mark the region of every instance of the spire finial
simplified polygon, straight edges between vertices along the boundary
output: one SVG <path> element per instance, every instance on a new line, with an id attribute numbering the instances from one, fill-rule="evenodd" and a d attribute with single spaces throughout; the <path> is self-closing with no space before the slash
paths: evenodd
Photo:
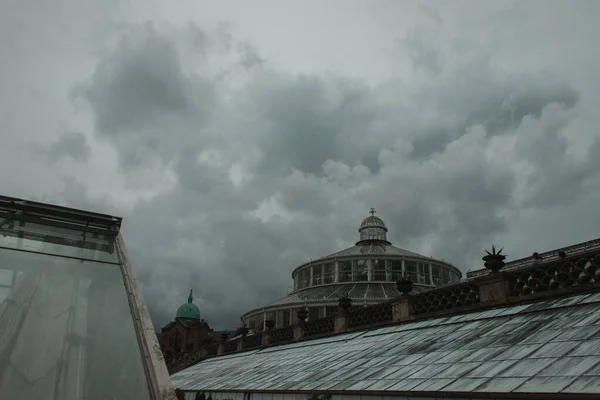
<path id="1" fill-rule="evenodd" d="M 373 215 L 377 212 L 375 210 L 372 206 L 370 209 L 370 214 Z"/>
<path id="2" fill-rule="evenodd" d="M 190 290 L 188 298 L 188 303 L 192 303 L 193 301 L 193 297 L 192 290 Z"/>

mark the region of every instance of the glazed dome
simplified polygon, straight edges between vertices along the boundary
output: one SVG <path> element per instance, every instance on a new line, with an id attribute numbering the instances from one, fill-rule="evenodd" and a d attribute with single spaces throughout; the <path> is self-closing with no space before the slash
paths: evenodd
<path id="1" fill-rule="evenodd" d="M 362 245 L 377 244 L 376 242 L 389 245 L 390 244 L 387 240 L 387 228 L 383 220 L 375 215 L 375 209 L 371 207 L 371 215 L 363 220 L 360 226 L 359 230 L 360 236 L 360 240 L 355 244 Z"/>

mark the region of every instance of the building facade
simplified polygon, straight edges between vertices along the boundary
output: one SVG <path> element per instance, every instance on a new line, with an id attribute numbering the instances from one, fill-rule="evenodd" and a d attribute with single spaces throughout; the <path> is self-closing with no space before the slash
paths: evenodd
<path id="1" fill-rule="evenodd" d="M 383 220 L 375 215 L 375 210 L 371 209 L 371 215 L 363 220 L 358 230 L 360 237 L 354 246 L 298 266 L 292 273 L 294 288 L 285 298 L 270 304 L 249 311 L 241 317 L 249 329 L 261 331 L 265 329 L 266 321 L 274 321 L 277 328 L 288 326 L 295 321 L 295 311 L 305 307 L 309 313 L 308 319 L 313 320 L 334 315 L 338 310 L 338 298 L 345 297 L 352 299 L 354 307 L 367 306 L 399 296 L 395 283 L 402 275 L 414 282 L 414 293 L 419 293 L 435 287 L 460 281 L 462 275 L 460 270 L 449 263 L 396 247 L 387 238 L 388 230 Z"/>
<path id="2" fill-rule="evenodd" d="M 345 309 L 334 317 L 308 322 L 299 321 L 292 327 L 266 330 L 260 333 L 262 339 L 259 343 L 251 337 L 238 337 L 236 347 L 224 341 L 213 356 L 178 366 L 171 378 L 182 400 L 359 400 L 512 399 L 600 399 L 600 251 L 591 249 L 578 255 L 504 271 L 504 255 L 494 252 L 483 257 L 490 274 L 412 295 L 409 286 L 399 282 L 403 294 L 395 299 L 364 308 Z"/>
<path id="3" fill-rule="evenodd" d="M 193 302 L 193 295 L 191 289 L 186 303 L 182 304 L 178 309 L 176 313 L 175 320 L 164 326 L 161 330 L 159 342 L 164 356 L 167 363 L 207 346 L 213 340 L 213 331 L 205 320 L 200 318 L 200 310 Z"/>

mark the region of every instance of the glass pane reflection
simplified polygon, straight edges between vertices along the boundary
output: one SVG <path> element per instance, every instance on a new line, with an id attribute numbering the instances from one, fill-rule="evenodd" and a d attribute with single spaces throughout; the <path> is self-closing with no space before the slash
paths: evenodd
<path id="1" fill-rule="evenodd" d="M 36 400 L 40 399 L 60 400 L 150 399 L 140 352 L 119 266 L 4 249 L 0 249 L 0 274 L 5 295 L 0 300 L 0 399 Z M 7 286 L 4 278 L 9 275 L 11 279 Z"/>

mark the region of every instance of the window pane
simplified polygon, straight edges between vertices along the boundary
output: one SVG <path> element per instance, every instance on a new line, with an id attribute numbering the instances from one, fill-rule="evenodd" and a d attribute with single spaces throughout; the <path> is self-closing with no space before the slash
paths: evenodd
<path id="1" fill-rule="evenodd" d="M 424 284 L 430 284 L 429 264 L 422 263 L 418 263 L 418 282 Z"/>
<path id="2" fill-rule="evenodd" d="M 446 284 L 450 282 L 450 273 L 448 269 L 444 267 L 442 267 L 442 284 Z"/>
<path id="3" fill-rule="evenodd" d="M 354 260 L 353 263 L 353 281 L 366 281 L 368 280 L 368 276 L 367 261 L 363 259 L 364 260 Z"/>
<path id="4" fill-rule="evenodd" d="M 441 281 L 441 267 L 436 265 L 432 265 L 432 269 L 433 281 L 435 285 L 439 285 Z"/>
<path id="5" fill-rule="evenodd" d="M 411 261 L 407 261 L 405 262 L 406 274 L 409 279 L 410 280 L 414 282 L 418 282 L 417 266 L 415 262 Z"/>
<path id="6" fill-rule="evenodd" d="M 338 265 L 339 271 L 339 276 L 338 281 L 341 282 L 346 282 L 351 281 L 352 275 L 352 265 L 351 261 L 339 261 Z"/>
<path id="7" fill-rule="evenodd" d="M 322 284 L 322 265 L 315 265 L 311 268 L 313 268 L 313 274 L 312 285 L 318 285 Z"/>
<path id="8" fill-rule="evenodd" d="M 310 267 L 302 269 L 298 273 L 298 284 L 297 288 L 300 289 L 305 288 L 309 286 L 310 272 Z"/>
<path id="9" fill-rule="evenodd" d="M 83 393 L 92 393 L 99 398 L 128 398 L 149 399 L 146 379 L 129 304 L 119 265 L 115 265 L 0 249 L 0 271 L 19 271 L 18 277 L 8 288 L 7 298 L 0 303 L 0 343 L 9 343 L 2 357 L 5 364 L 0 370 L 0 399 L 40 399 L 40 390 L 44 393 L 42 397 L 54 400 L 72 398 L 71 392 L 77 390 Z M 59 376 L 57 372 L 60 367 L 65 372 Z"/>
<path id="10" fill-rule="evenodd" d="M 402 264 L 400 260 L 389 260 L 388 263 L 389 268 L 387 276 L 388 277 L 387 281 L 398 281 L 402 276 Z"/>
<path id="11" fill-rule="evenodd" d="M 290 314 L 289 310 L 278 310 L 277 313 L 276 326 L 277 328 L 286 327 L 290 325 Z"/>
<path id="12" fill-rule="evenodd" d="M 333 283 L 335 278 L 335 264 L 333 263 L 328 263 L 324 265 L 324 282 L 322 283 L 326 284 Z"/>
<path id="13" fill-rule="evenodd" d="M 375 260 L 372 260 L 373 271 L 372 274 L 372 280 L 377 281 L 385 281 L 386 279 L 386 261 L 384 260 L 379 259 Z"/>

